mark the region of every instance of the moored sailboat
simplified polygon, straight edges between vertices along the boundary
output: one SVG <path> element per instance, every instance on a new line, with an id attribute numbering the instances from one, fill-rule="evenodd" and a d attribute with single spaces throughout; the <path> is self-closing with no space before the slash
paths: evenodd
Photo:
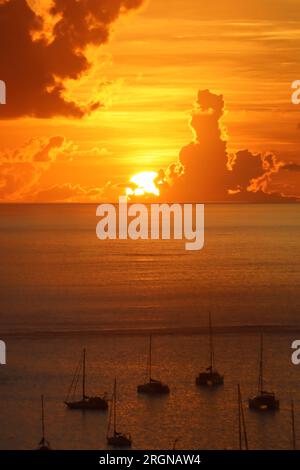
<path id="1" fill-rule="evenodd" d="M 45 396 L 41 395 L 41 406 L 42 424 L 42 437 L 39 443 L 38 449 L 36 450 L 43 451 L 47 451 L 52 450 L 50 446 L 50 443 L 46 440 L 45 435 L 45 428 L 44 409 L 44 397 Z"/>
<path id="2" fill-rule="evenodd" d="M 69 388 L 67 396 L 64 403 L 66 404 L 69 409 L 84 410 L 108 410 L 108 399 L 105 395 L 101 396 L 90 396 L 86 395 L 86 351 L 84 348 L 82 357 L 76 369 L 74 374 L 73 379 Z M 82 397 L 78 400 L 75 399 L 77 386 L 82 374 Z"/>
<path id="3" fill-rule="evenodd" d="M 200 386 L 211 387 L 222 385 L 224 384 L 224 377 L 216 370 L 215 365 L 215 357 L 214 352 L 213 335 L 211 313 L 209 313 L 209 343 L 210 359 L 210 363 L 204 372 L 200 372 L 196 378 L 196 385 Z"/>
<path id="4" fill-rule="evenodd" d="M 261 335 L 260 348 L 259 376 L 258 385 L 258 393 L 255 397 L 248 399 L 249 408 L 254 410 L 261 411 L 275 411 L 279 409 L 279 400 L 275 396 L 274 392 L 269 392 L 264 390 L 264 371 L 263 358 L 264 360 L 263 353 L 263 335 Z"/>
<path id="5" fill-rule="evenodd" d="M 117 431 L 117 382 L 115 378 L 114 383 L 113 398 L 112 405 L 109 418 L 107 433 L 107 444 L 112 447 L 131 447 L 132 443 L 131 436 Z M 111 423 L 113 419 L 113 428 L 112 433 L 110 433 Z"/>
<path id="6" fill-rule="evenodd" d="M 149 342 L 148 375 L 148 382 L 144 384 L 140 385 L 137 386 L 137 392 L 140 393 L 152 395 L 158 395 L 169 394 L 170 390 L 168 385 L 158 380 L 152 378 L 152 337 L 150 334 Z"/>

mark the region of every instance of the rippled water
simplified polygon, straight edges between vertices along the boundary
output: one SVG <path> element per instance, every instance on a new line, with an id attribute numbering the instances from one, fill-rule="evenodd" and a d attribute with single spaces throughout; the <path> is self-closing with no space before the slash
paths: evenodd
<path id="1" fill-rule="evenodd" d="M 244 400 L 256 390 L 259 334 L 263 329 L 266 333 L 265 344 L 267 388 L 274 389 L 281 401 L 281 411 L 273 415 L 259 415 L 246 411 L 250 448 L 288 448 L 290 444 L 290 399 L 295 399 L 296 417 L 300 435 L 300 369 L 290 363 L 290 342 L 300 336 L 299 311 L 300 220 L 298 205 L 239 206 L 211 205 L 206 207 L 205 249 L 199 252 L 185 252 L 182 241 L 100 242 L 95 235 L 95 207 L 87 205 L 57 206 L 17 206 L 0 206 L 0 292 L 1 338 L 7 341 L 7 365 L 0 368 L 1 448 L 35 448 L 40 437 L 40 393 L 46 396 L 46 425 L 48 437 L 54 448 L 105 448 L 107 417 L 106 413 L 87 413 L 67 411 L 62 403 L 83 346 L 88 350 L 88 388 L 93 392 L 111 391 L 113 378 L 117 375 L 119 386 L 119 428 L 132 434 L 134 448 L 171 448 L 175 439 L 179 439 L 177 448 L 235 448 L 238 444 L 236 383 L 240 381 Z M 225 376 L 225 387 L 218 390 L 198 390 L 194 384 L 195 375 L 207 365 L 207 336 L 203 334 L 208 310 L 212 311 L 216 333 L 215 338 L 218 367 Z M 155 376 L 167 382 L 172 390 L 170 396 L 156 399 L 136 396 L 136 386 L 144 381 L 148 342 L 147 333 L 155 330 L 153 357 Z"/>

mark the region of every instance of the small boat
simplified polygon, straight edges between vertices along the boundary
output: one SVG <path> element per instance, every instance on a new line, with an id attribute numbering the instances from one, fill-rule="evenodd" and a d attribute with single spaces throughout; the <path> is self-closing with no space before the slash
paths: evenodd
<path id="1" fill-rule="evenodd" d="M 107 433 L 107 444 L 112 447 L 131 447 L 132 443 L 131 436 L 117 431 L 117 382 L 115 378 L 114 383 L 113 398 L 111 410 L 109 418 Z M 111 434 L 110 432 L 112 417 L 113 414 L 113 431 Z"/>
<path id="2" fill-rule="evenodd" d="M 261 335 L 260 350 L 259 374 L 258 389 L 258 393 L 255 397 L 248 399 L 249 408 L 254 410 L 261 411 L 275 411 L 279 410 L 279 400 L 277 400 L 273 392 L 269 392 L 264 390 L 264 379 L 263 375 L 264 371 L 263 364 L 263 335 Z"/>
<path id="3" fill-rule="evenodd" d="M 209 343 L 210 359 L 210 363 L 204 372 L 200 372 L 196 378 L 196 385 L 201 386 L 210 387 L 219 386 L 224 384 L 224 377 L 215 369 L 215 363 L 213 337 L 211 314 L 209 312 Z"/>
<path id="4" fill-rule="evenodd" d="M 82 358 L 79 363 L 76 369 L 66 398 L 64 402 L 69 409 L 84 410 L 108 410 L 108 399 L 106 395 L 102 396 L 87 396 L 85 391 L 86 385 L 86 351 L 84 348 Z M 82 396 L 80 400 L 75 400 L 76 390 L 80 377 L 82 371 Z"/>
<path id="5" fill-rule="evenodd" d="M 245 419 L 241 393 L 240 386 L 238 383 L 238 412 L 239 432 L 239 450 L 249 450 L 248 443 L 248 439 Z"/>
<path id="6" fill-rule="evenodd" d="M 150 336 L 149 341 L 149 348 L 148 371 L 148 382 L 144 384 L 140 385 L 137 386 L 137 392 L 140 393 L 151 395 L 158 395 L 169 394 L 170 390 L 168 385 L 158 380 L 153 379 L 152 376 L 152 336 Z"/>
<path id="7" fill-rule="evenodd" d="M 46 440 L 45 435 L 45 429 L 44 410 L 44 398 L 42 394 L 41 397 L 41 402 L 42 420 L 42 438 L 39 443 L 39 445 L 37 450 L 42 451 L 47 451 L 52 450 L 48 441 Z"/>
<path id="8" fill-rule="evenodd" d="M 297 450 L 297 443 L 296 436 L 295 421 L 294 404 L 293 400 L 291 403 L 291 419 L 292 437 L 292 450 Z"/>

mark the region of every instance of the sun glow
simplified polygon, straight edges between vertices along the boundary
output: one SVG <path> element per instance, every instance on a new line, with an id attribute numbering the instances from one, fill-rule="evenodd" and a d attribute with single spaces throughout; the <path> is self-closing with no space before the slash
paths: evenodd
<path id="1" fill-rule="evenodd" d="M 147 172 L 142 172 L 135 175 L 130 179 L 131 187 L 126 188 L 126 196 L 140 196 L 150 194 L 158 196 L 159 194 L 159 190 L 155 183 L 155 179 L 158 177 L 158 173 L 151 171 L 145 171 Z"/>

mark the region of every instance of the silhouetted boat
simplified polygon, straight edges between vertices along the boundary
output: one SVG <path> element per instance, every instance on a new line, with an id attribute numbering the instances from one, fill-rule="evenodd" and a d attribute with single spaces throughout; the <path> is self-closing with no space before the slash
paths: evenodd
<path id="1" fill-rule="evenodd" d="M 249 408 L 254 410 L 263 411 L 275 411 L 279 409 L 279 400 L 277 400 L 273 392 L 268 392 L 264 390 L 264 380 L 263 375 L 264 371 L 263 364 L 263 335 L 261 335 L 260 350 L 259 376 L 258 387 L 258 394 L 254 397 L 249 399 Z"/>
<path id="2" fill-rule="evenodd" d="M 196 379 L 196 385 L 208 387 L 219 386 L 224 384 L 224 378 L 215 368 L 214 348 L 213 341 L 213 335 L 212 326 L 211 313 L 209 313 L 209 340 L 210 360 L 210 364 L 204 372 L 200 372 Z"/>
<path id="3" fill-rule="evenodd" d="M 105 395 L 100 397 L 101 396 L 87 396 L 85 391 L 86 383 L 86 351 L 84 348 L 82 359 L 79 363 L 75 371 L 75 373 L 71 383 L 65 403 L 69 409 L 84 410 L 108 410 L 108 399 Z M 76 390 L 80 377 L 82 371 L 82 396 L 80 400 L 75 400 Z"/>
<path id="4" fill-rule="evenodd" d="M 117 431 L 117 382 L 115 378 L 114 383 L 113 398 L 112 405 L 109 418 L 107 434 L 107 445 L 114 447 L 131 447 L 132 441 L 131 436 L 121 433 Z M 113 414 L 113 431 L 110 435 L 110 430 L 112 418 Z"/>
<path id="5" fill-rule="evenodd" d="M 294 403 L 292 400 L 291 405 L 291 419 L 292 437 L 292 448 L 293 450 L 297 450 L 296 432 L 295 425 L 295 420 L 294 407 Z"/>
<path id="6" fill-rule="evenodd" d="M 239 450 L 249 450 L 248 445 L 248 440 L 246 426 L 244 412 L 240 387 L 239 383 L 237 387 L 238 391 L 238 412 L 239 432 Z"/>
<path id="7" fill-rule="evenodd" d="M 154 395 L 169 394 L 170 392 L 169 386 L 158 380 L 153 379 L 152 376 L 152 336 L 150 336 L 149 341 L 149 347 L 148 370 L 148 382 L 144 384 L 140 385 L 137 386 L 137 392 L 145 394 Z"/>
<path id="8" fill-rule="evenodd" d="M 42 394 L 41 397 L 41 403 L 42 421 L 42 438 L 39 443 L 39 446 L 37 450 L 42 451 L 47 451 L 52 450 L 48 441 L 46 440 L 45 435 L 45 429 L 44 410 L 44 398 Z"/>

